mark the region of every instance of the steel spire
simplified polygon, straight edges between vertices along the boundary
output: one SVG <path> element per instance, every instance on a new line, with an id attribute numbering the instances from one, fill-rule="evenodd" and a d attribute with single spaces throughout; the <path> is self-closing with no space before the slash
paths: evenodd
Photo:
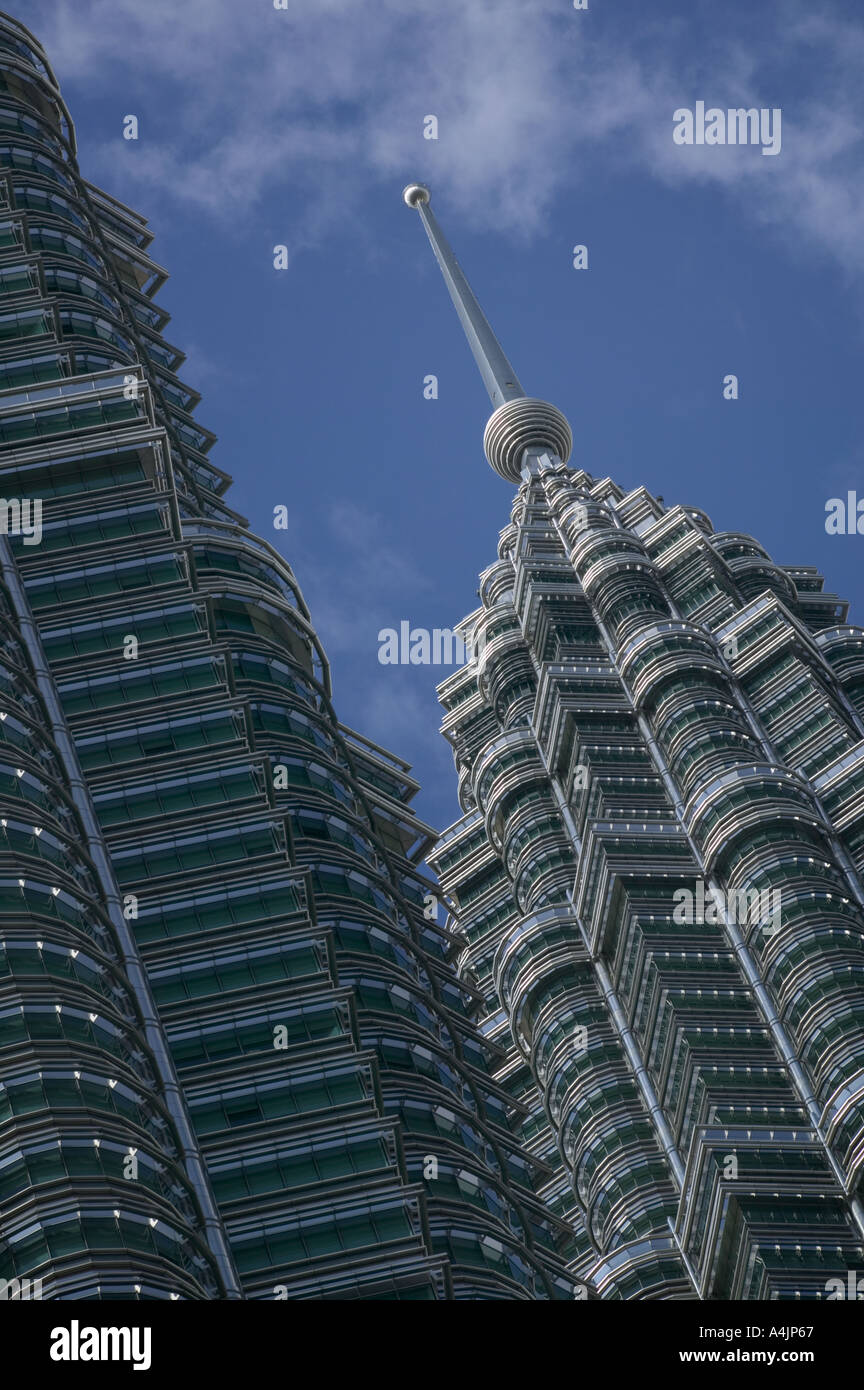
<path id="1" fill-rule="evenodd" d="M 484 447 L 489 462 L 503 477 L 515 482 L 521 480 L 525 451 L 550 453 L 566 463 L 572 447 L 572 435 L 566 418 L 551 404 L 527 396 L 480 306 L 431 208 L 429 188 L 413 182 L 403 190 L 404 203 L 418 211 L 494 409 L 484 433 Z"/>
<path id="2" fill-rule="evenodd" d="M 429 190 L 421 184 L 409 184 L 402 194 L 406 204 L 418 210 L 447 287 L 493 406 L 497 407 L 512 399 L 524 398 L 526 394 L 479 304 L 431 208 Z"/>

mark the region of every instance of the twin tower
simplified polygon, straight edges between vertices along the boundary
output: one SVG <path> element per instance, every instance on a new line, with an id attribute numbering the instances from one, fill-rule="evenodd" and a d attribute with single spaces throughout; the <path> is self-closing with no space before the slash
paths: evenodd
<path id="1" fill-rule="evenodd" d="M 864 638 L 813 569 L 778 567 L 751 536 L 714 532 L 707 517 L 570 466 L 571 430 L 557 408 L 525 395 L 436 223 L 422 185 L 404 193 L 423 220 L 494 407 L 483 441 L 490 464 L 516 488 L 512 516 L 468 621 L 477 655 L 441 685 L 445 735 L 454 749 L 463 817 L 437 840 L 409 806 L 417 789 L 402 761 L 338 722 L 328 665 L 291 567 L 229 507 L 227 487 L 155 294 L 164 281 L 145 221 L 79 173 L 74 131 L 47 56 L 23 24 L 0 15 L 0 461 L 3 497 L 42 504 L 38 545 L 6 526 L 0 542 L 0 1282 L 4 1297 L 120 1299 L 382 1300 L 821 1299 L 862 1264 L 864 1129 Z M 452 909 L 446 920 L 429 920 L 429 860 Z"/>

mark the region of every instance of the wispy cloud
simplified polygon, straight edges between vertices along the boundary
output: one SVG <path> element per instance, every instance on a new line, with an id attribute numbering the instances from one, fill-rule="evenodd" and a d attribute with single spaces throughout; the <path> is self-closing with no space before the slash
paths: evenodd
<path id="1" fill-rule="evenodd" d="M 271 188 L 292 190 L 294 247 L 315 238 L 370 181 L 425 175 L 478 225 L 490 221 L 526 237 L 542 228 L 557 194 L 603 169 L 637 170 L 673 185 L 712 182 L 740 201 L 748 216 L 858 272 L 864 265 L 864 201 L 861 73 L 864 29 L 829 3 L 816 13 L 801 0 L 765 0 L 727 29 L 719 7 L 690 0 L 677 16 L 657 15 L 651 5 L 575 11 L 562 0 L 443 0 L 326 0 L 278 11 L 266 0 L 76 0 L 75 7 L 31 0 L 27 19 L 47 46 L 61 80 L 87 79 L 92 94 L 121 72 L 130 102 L 144 102 L 156 83 L 172 87 L 170 124 L 151 114 L 151 129 L 131 159 L 118 159 L 118 139 L 88 154 L 88 168 L 127 182 L 126 195 L 153 188 L 218 216 L 241 217 Z M 679 148 L 671 143 L 672 111 L 704 98 L 721 106 L 776 106 L 778 90 L 795 96 L 784 104 L 782 157 L 762 160 L 755 150 Z M 432 113 L 440 122 L 439 141 L 422 140 L 422 119 Z"/>

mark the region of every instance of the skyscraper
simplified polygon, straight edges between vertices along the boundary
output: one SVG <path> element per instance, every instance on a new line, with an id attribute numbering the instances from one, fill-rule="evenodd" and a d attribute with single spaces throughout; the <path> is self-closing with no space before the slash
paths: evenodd
<path id="1" fill-rule="evenodd" d="M 408 185 L 404 197 L 422 218 L 494 407 L 483 441 L 491 467 L 518 489 L 495 562 L 480 576 L 481 605 L 463 624 L 474 658 L 439 687 L 446 736 L 454 748 L 463 817 L 444 834 L 430 857 L 469 943 L 461 961 L 484 996 L 483 1032 L 506 1051 L 497 1079 L 529 1111 L 520 1137 L 554 1169 L 543 1195 L 577 1236 L 575 1271 L 605 1299 L 816 1299 L 844 1296 L 849 1272 L 862 1270 L 864 1119 L 864 630 L 846 623 L 847 608 L 813 568 L 780 566 L 747 534 L 715 532 L 707 515 L 569 466 L 571 427 L 555 407 L 525 395 L 439 228 L 423 185 Z"/>
<path id="2" fill-rule="evenodd" d="M 153 297 L 167 277 L 150 255 L 147 222 L 79 174 L 73 128 L 46 55 L 26 28 L 0 16 L 0 558 L 0 1293 L 54 1299 L 546 1299 L 571 1296 L 572 1232 L 534 1194 L 549 1173 L 511 1135 L 512 1098 L 490 1075 L 490 1045 L 472 1022 L 476 994 L 451 964 L 459 940 L 430 912 L 430 886 L 419 867 L 431 835 L 409 807 L 416 788 L 406 764 L 338 722 L 331 702 L 328 666 L 291 569 L 223 500 L 230 479 L 208 458 L 214 437 L 193 418 L 198 396 L 178 375 L 184 355 L 163 336 L 168 319 Z"/>

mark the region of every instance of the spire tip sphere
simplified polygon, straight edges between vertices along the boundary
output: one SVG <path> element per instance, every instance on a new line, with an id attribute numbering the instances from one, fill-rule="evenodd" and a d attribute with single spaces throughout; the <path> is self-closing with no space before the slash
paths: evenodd
<path id="1" fill-rule="evenodd" d="M 430 200 L 430 191 L 426 186 L 418 183 L 411 183 L 404 188 L 403 193 L 403 199 L 408 206 L 412 208 L 416 208 L 421 204 L 427 204 Z"/>

